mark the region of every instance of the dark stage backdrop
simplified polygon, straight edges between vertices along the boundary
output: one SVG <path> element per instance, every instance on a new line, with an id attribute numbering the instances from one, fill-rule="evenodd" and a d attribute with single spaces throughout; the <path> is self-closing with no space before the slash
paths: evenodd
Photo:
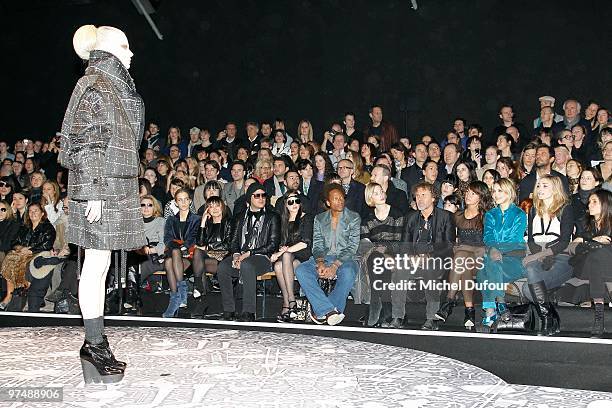
<path id="1" fill-rule="evenodd" d="M 590 97 L 610 107 L 611 20 L 612 2 L 608 0 L 555 1 L 447 0 L 418 0 L 419 11 L 412 10 L 410 0 L 244 0 L 163 1 L 153 18 L 166 38 L 160 42 L 129 0 L 27 0 L 0 4 L 2 31 L 2 99 L 0 139 L 49 138 L 58 130 L 71 92 L 84 67 L 72 50 L 71 38 L 80 24 L 113 25 L 126 31 L 134 54 L 131 72 L 146 103 L 147 119 L 158 121 L 164 134 L 168 126 L 175 123 L 185 132 L 195 125 L 216 131 L 228 120 L 237 121 L 242 129 L 245 121 L 284 117 L 293 136 L 300 118 L 311 119 L 318 136 L 346 111 L 356 111 L 360 129 L 368 123 L 367 110 L 372 103 L 383 104 L 385 117 L 413 139 L 427 132 L 438 137 L 458 115 L 483 125 L 487 131 L 497 125 L 497 111 L 500 103 L 513 103 L 520 122 L 528 125 L 539 110 L 538 97 L 546 93 L 557 97 L 557 112 L 564 98 L 574 97 L 585 103 Z"/>

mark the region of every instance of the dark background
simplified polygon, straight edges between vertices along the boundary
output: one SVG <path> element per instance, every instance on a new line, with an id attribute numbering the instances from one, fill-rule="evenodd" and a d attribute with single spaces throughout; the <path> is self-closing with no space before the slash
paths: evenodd
<path id="1" fill-rule="evenodd" d="M 418 0 L 419 10 L 412 10 L 410 0 L 243 0 L 161 1 L 153 18 L 165 38 L 160 42 L 129 0 L 24 0 L 0 4 L 3 93 L 0 126 L 0 139 L 12 141 L 23 137 L 48 139 L 59 129 L 70 94 L 84 67 L 72 49 L 72 34 L 82 24 L 112 25 L 125 30 L 134 53 L 131 72 L 147 107 L 147 120 L 157 120 L 164 134 L 172 123 L 181 127 L 184 135 L 194 125 L 218 130 L 228 120 L 237 121 L 241 129 L 246 120 L 286 118 L 288 131 L 295 136 L 299 119 L 310 118 L 318 136 L 347 110 L 356 112 L 359 129 L 368 124 L 367 109 L 373 103 L 383 104 L 385 118 L 394 122 L 403 135 L 407 116 L 407 133 L 413 139 L 427 131 L 438 138 L 457 115 L 482 124 L 487 132 L 497 124 L 497 111 L 501 103 L 513 103 L 519 121 L 528 126 L 539 111 L 538 97 L 547 93 L 556 97 L 558 113 L 565 98 L 575 97 L 584 104 L 592 98 L 610 107 L 611 18 L 612 2 L 608 0 L 572 1 Z"/>

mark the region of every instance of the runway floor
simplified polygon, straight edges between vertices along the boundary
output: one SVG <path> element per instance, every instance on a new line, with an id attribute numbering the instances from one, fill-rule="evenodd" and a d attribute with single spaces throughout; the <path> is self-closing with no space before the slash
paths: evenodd
<path id="1" fill-rule="evenodd" d="M 0 387 L 63 387 L 63 403 L 24 402 L 20 403 L 0 402 L 0 407 L 103 407 L 108 406 L 131 407 L 366 407 L 567 407 L 612 408 L 612 393 L 598 392 L 508 384 L 491 373 L 463 362 L 421 351 L 344 339 L 293 334 L 219 329 L 156 327 L 110 327 L 106 330 L 117 357 L 129 362 L 124 380 L 120 384 L 84 386 L 78 355 L 83 333 L 80 327 L 23 327 L 0 329 Z"/>

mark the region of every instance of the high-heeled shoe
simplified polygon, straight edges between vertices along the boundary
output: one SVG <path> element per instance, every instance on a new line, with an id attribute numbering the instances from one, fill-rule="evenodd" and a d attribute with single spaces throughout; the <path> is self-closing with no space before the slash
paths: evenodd
<path id="1" fill-rule="evenodd" d="M 96 383 L 102 383 L 106 384 L 119 382 L 123 379 L 124 371 L 113 364 L 109 356 L 111 353 L 107 342 L 105 347 L 104 343 L 95 345 L 85 341 L 80 350 L 80 357 L 85 384 Z"/>
<path id="2" fill-rule="evenodd" d="M 177 290 L 177 292 L 171 292 L 168 306 L 164 313 L 162 315 L 163 318 L 170 318 L 175 317 L 179 309 L 181 300 L 180 294 Z"/>
<path id="3" fill-rule="evenodd" d="M 464 326 L 466 329 L 471 331 L 475 326 L 476 322 L 475 313 L 475 308 L 473 307 L 465 307 L 464 316 Z"/>
<path id="4" fill-rule="evenodd" d="M 602 338 L 605 332 L 604 325 L 604 303 L 594 303 L 594 319 L 591 334 L 591 338 Z"/>
<path id="5" fill-rule="evenodd" d="M 497 323 L 499 318 L 500 318 L 497 312 L 492 313 L 494 314 L 489 315 L 485 315 L 485 316 L 482 321 L 481 332 L 484 333 L 496 333 L 497 329 Z"/>
<path id="6" fill-rule="evenodd" d="M 276 321 L 280 323 L 284 323 L 290 321 L 289 314 L 289 309 L 291 309 L 287 306 L 288 307 L 283 306 L 281 309 L 281 311 L 276 317 Z"/>
<path id="7" fill-rule="evenodd" d="M 106 335 L 102 335 L 103 341 L 102 346 L 104 346 L 108 353 L 108 358 L 112 363 L 113 365 L 123 371 L 124 371 L 127 366 L 127 363 L 117 360 L 116 359 L 112 351 L 108 342 L 108 339 Z"/>
<path id="8" fill-rule="evenodd" d="M 297 301 L 295 300 L 291 301 L 289 301 L 289 312 L 288 310 L 289 318 L 292 320 L 296 319 L 298 316 Z"/>
<path id="9" fill-rule="evenodd" d="M 188 292 L 187 283 L 184 279 L 183 281 L 179 281 L 177 284 L 178 293 L 180 294 L 180 303 L 179 307 L 182 308 L 187 308 Z"/>

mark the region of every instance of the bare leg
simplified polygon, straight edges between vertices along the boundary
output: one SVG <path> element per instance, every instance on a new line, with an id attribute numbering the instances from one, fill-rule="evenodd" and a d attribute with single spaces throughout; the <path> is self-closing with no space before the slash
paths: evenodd
<path id="1" fill-rule="evenodd" d="M 12 300 L 12 293 L 15 288 L 14 287 L 14 283 L 13 285 L 12 281 L 6 280 L 7 286 L 7 292 L 6 296 L 3 300 L 2 303 L 7 304 Z"/>

